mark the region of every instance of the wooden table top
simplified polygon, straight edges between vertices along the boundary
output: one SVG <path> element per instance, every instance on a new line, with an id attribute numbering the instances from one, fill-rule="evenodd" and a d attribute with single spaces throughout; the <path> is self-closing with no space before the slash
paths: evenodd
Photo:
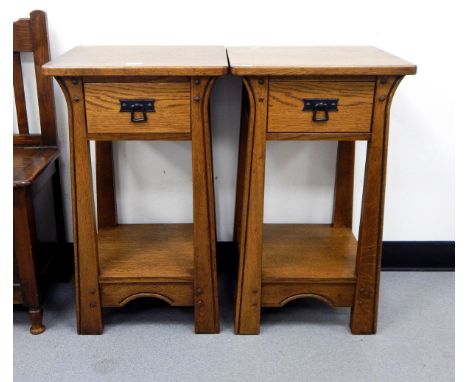
<path id="1" fill-rule="evenodd" d="M 416 73 L 416 65 L 371 46 L 330 46 L 296 47 L 288 47 L 227 47 L 228 56 L 232 73 L 238 75 L 276 75 L 280 76 L 297 75 L 403 75 Z"/>
<path id="2" fill-rule="evenodd" d="M 122 75 L 131 76 L 158 76 L 162 75 L 187 76 L 195 75 L 206 76 L 218 76 L 227 73 L 228 65 L 225 47 L 219 46 L 78 46 L 44 65 L 43 70 L 46 75 L 61 76 L 118 76 Z"/>

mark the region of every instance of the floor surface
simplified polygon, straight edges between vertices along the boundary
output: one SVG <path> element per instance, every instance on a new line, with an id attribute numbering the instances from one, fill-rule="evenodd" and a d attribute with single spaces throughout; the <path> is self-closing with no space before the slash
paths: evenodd
<path id="1" fill-rule="evenodd" d="M 381 276 L 380 307 L 378 333 L 372 336 L 352 336 L 348 325 L 350 309 L 345 308 L 334 309 L 317 300 L 295 300 L 281 309 L 265 309 L 262 313 L 261 334 L 257 336 L 233 336 L 233 317 L 234 295 L 233 280 L 222 277 L 219 284 L 231 286 L 221 288 L 221 333 L 217 335 L 194 335 L 192 308 L 171 308 L 156 300 L 134 301 L 121 309 L 105 309 L 104 321 L 105 329 L 102 336 L 80 336 L 76 334 L 72 283 L 54 285 L 47 295 L 44 320 L 47 330 L 39 336 L 31 336 L 26 312 L 21 308 L 14 308 L 14 381 L 19 382 L 132 381 L 185 381 L 256 381 L 383 382 L 454 381 L 454 272 L 383 272 Z"/>

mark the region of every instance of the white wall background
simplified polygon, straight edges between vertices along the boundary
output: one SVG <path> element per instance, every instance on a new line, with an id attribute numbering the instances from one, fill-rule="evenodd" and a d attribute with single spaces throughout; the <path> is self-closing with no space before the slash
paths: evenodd
<path id="1" fill-rule="evenodd" d="M 136 3 L 122 2 L 94 2 L 24 1 L 16 3 L 13 19 L 27 16 L 32 9 L 42 9 L 48 13 L 49 31 L 53 58 L 77 45 L 168 45 L 172 44 L 231 45 L 374 45 L 418 64 L 418 75 L 404 78 L 394 98 L 392 111 L 388 164 L 384 240 L 454 240 L 454 128 L 452 118 L 451 96 L 456 72 L 447 70 L 454 58 L 453 23 L 441 22 L 448 19 L 453 9 L 448 1 L 442 5 L 438 3 L 396 0 L 386 4 L 376 1 L 336 1 L 329 3 L 306 1 L 233 1 L 229 2 L 201 0 L 180 2 L 140 1 Z M 116 179 L 119 217 L 121 222 L 192 222 L 191 165 L 191 146 L 189 142 L 122 142 L 115 145 Z M 332 211 L 336 142 L 269 142 L 267 152 L 265 222 L 330 222 Z M 241 82 L 237 77 L 228 76 L 220 79 L 215 86 L 212 99 L 212 128 L 213 134 L 218 240 L 232 240 L 239 124 Z M 71 240 L 71 221 L 67 119 L 66 104 L 60 89 L 55 86 L 66 216 Z M 357 152 L 356 197 L 356 223 L 362 185 L 365 145 L 359 143 Z M 32 68 L 26 56 L 25 68 Z M 38 125 L 32 115 L 30 125 Z"/>

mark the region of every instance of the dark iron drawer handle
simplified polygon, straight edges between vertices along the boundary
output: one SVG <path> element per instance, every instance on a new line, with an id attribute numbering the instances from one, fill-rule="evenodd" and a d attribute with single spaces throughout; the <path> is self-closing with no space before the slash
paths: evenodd
<path id="1" fill-rule="evenodd" d="M 303 111 L 312 111 L 313 113 L 312 117 L 312 121 L 317 122 L 323 122 L 329 120 L 329 111 L 338 111 L 338 99 L 303 99 L 304 105 Z"/>
<path id="2" fill-rule="evenodd" d="M 131 122 L 136 123 L 146 122 L 148 118 L 147 117 L 147 112 L 155 112 L 155 99 L 120 99 L 120 106 L 121 104 L 120 112 L 131 112 Z M 137 115 L 141 114 L 141 116 Z"/>

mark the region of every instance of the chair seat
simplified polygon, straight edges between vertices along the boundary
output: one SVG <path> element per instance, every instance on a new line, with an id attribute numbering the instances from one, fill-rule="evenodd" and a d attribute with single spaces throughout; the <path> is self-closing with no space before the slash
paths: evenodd
<path id="1" fill-rule="evenodd" d="M 29 186 L 36 181 L 39 176 L 47 167 L 51 163 L 57 159 L 59 155 L 58 149 L 54 147 L 14 147 L 13 152 L 13 187 L 24 187 Z"/>

